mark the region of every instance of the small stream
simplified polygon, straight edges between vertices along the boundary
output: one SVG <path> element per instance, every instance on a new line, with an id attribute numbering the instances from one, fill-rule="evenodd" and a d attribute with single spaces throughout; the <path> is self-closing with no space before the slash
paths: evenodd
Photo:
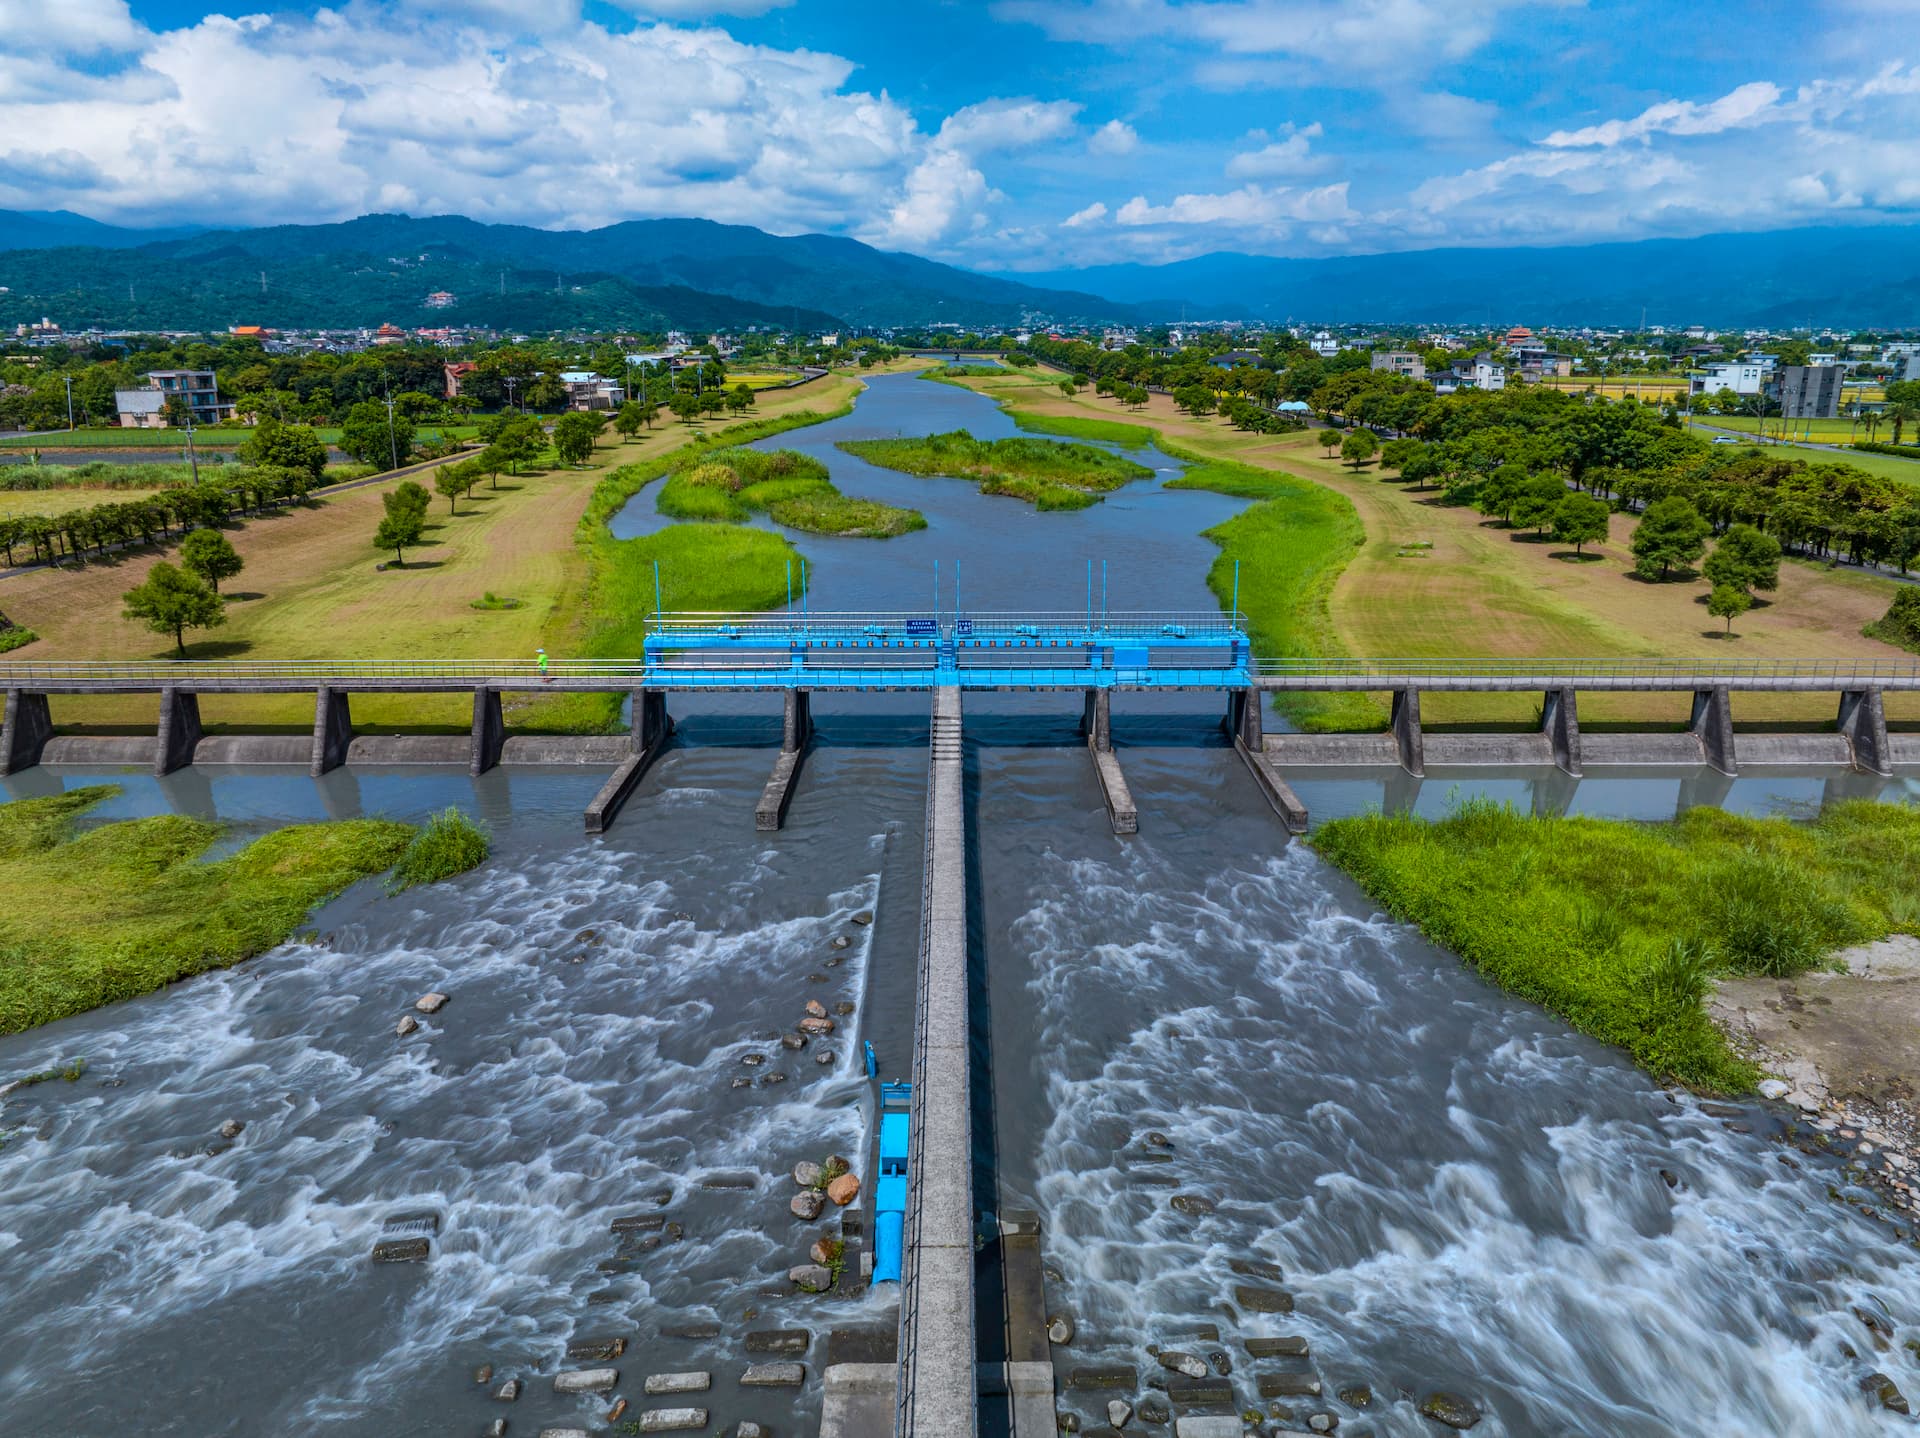
<path id="1" fill-rule="evenodd" d="M 551 1392 L 570 1337 L 624 1335 L 623 1392 L 647 1373 L 711 1369 L 712 1432 L 750 1418 L 789 1438 L 814 1431 L 827 1328 L 890 1322 L 890 1297 L 804 1299 L 780 1280 L 812 1231 L 786 1214 L 794 1162 L 860 1148 L 873 1098 L 853 1056 L 869 1038 L 887 1075 L 907 1069 L 926 763 L 923 696 L 820 697 L 814 748 L 782 834 L 755 835 L 750 814 L 779 739 L 767 698 L 674 699 L 679 736 L 604 840 L 579 836 L 600 772 L 344 770 L 193 769 L 167 778 L 44 768 L 0 782 L 5 798 L 109 779 L 126 789 L 100 818 L 173 811 L 218 815 L 244 837 L 290 821 L 463 806 L 493 826 L 496 856 L 473 875 L 393 899 L 364 884 L 316 914 L 309 935 L 247 965 L 0 1042 L 0 1077 L 86 1057 L 86 1076 L 13 1094 L 0 1111 L 0 1409 L 8 1435 L 436 1435 L 600 1422 L 605 1403 Z M 1432 1435 L 1413 1403 L 1436 1387 L 1467 1394 L 1486 1414 L 1475 1435 L 1898 1434 L 1914 1430 L 1858 1391 L 1874 1369 L 1919 1397 L 1920 1252 L 1853 1207 L 1840 1165 L 1786 1146 L 1772 1105 L 1703 1109 L 1392 923 L 1276 824 L 1199 695 L 1122 696 L 1114 730 L 1141 815 L 1137 838 L 1112 837 L 1067 697 L 981 694 L 967 700 L 975 952 L 985 964 L 991 1121 L 978 1140 L 982 1202 L 1042 1212 L 1050 1304 L 1080 1326 L 1058 1364 L 1155 1367 L 1145 1348 L 1217 1324 L 1243 1407 L 1257 1370 L 1318 1374 L 1325 1394 L 1287 1407 L 1338 1414 L 1341 1434 Z M 767 442 L 819 455 L 845 493 L 921 508 L 930 528 L 886 542 L 799 537 L 816 610 L 899 608 L 960 594 L 968 608 L 1079 608 L 1105 560 L 1111 608 L 1210 608 L 1205 530 L 1240 502 L 1162 487 L 1180 465 L 1147 450 L 1157 475 L 1072 515 L 869 466 L 832 448 L 838 438 L 1013 428 L 989 401 L 902 375 L 875 379 L 851 416 Z M 1441 813 L 1456 793 L 1489 793 L 1525 807 L 1654 818 L 1693 801 L 1796 814 L 1848 793 L 1920 798 L 1916 783 L 1819 772 L 1596 774 L 1472 770 L 1413 782 L 1394 771 L 1299 774 L 1294 785 L 1318 819 L 1386 803 Z M 787 1326 L 813 1332 L 803 1397 L 738 1388 L 746 1332 Z M 436 1214 L 436 1254 L 424 1265 L 368 1262 L 388 1218 Z M 809 998 L 857 1006 L 832 1039 L 795 1054 L 777 1044 Z M 623 1259 L 613 1217 L 664 1213 L 684 1236 Z M 1311 1359 L 1249 1362 L 1245 1337 L 1305 1336 Z M 1232 1295 L 1243 1284 L 1287 1289 L 1293 1314 L 1250 1314 Z M 429 989 L 453 1000 L 405 1040 L 394 1024 Z M 529 1383 L 510 1409 L 473 1380 L 481 1364 Z M 622 536 L 658 526 L 649 488 L 615 522 Z M 1852 1309 L 1884 1311 L 1895 1341 L 1881 1352 Z M 1092 1427 L 1110 1394 L 1062 1396 Z M 1363 1382 L 1375 1400 L 1361 1412 L 1333 1395 Z M 711 1323 L 718 1337 L 675 1339 L 666 1330 Z M 1233 1271 L 1273 1264 L 1278 1283 Z"/>

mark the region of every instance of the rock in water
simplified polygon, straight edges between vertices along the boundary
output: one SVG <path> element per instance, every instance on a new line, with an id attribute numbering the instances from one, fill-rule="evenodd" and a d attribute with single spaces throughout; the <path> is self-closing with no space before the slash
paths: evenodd
<path id="1" fill-rule="evenodd" d="M 1056 1345 L 1070 1344 L 1075 1337 L 1076 1329 L 1073 1319 L 1068 1314 L 1055 1314 L 1048 1319 L 1047 1334 L 1050 1343 Z"/>
<path id="2" fill-rule="evenodd" d="M 1176 1194 L 1170 1201 L 1170 1206 L 1176 1210 L 1189 1216 L 1198 1217 L 1212 1213 L 1216 1206 L 1213 1200 L 1199 1194 Z"/>
<path id="3" fill-rule="evenodd" d="M 412 1034 L 418 1030 L 418 1021 L 409 1013 L 401 1017 L 396 1026 L 396 1035 L 404 1037 Z"/>
<path id="4" fill-rule="evenodd" d="M 801 1020 L 797 1026 L 801 1032 L 811 1035 L 825 1035 L 833 1033 L 836 1026 L 834 1020 L 829 1017 L 819 1017 L 809 1016 Z"/>
<path id="5" fill-rule="evenodd" d="M 511 1402 L 516 1401 L 520 1395 L 522 1386 L 519 1379 L 508 1379 L 500 1385 L 493 1395 L 495 1400 L 503 1402 Z"/>
<path id="6" fill-rule="evenodd" d="M 1122 1428 L 1131 1420 L 1133 1413 L 1131 1405 L 1121 1400 L 1110 1400 L 1107 1406 L 1107 1415 L 1111 1426 L 1117 1429 Z"/>
<path id="7" fill-rule="evenodd" d="M 1294 1304 L 1291 1295 L 1281 1290 L 1240 1285 L 1234 1288 L 1234 1300 L 1242 1307 L 1253 1313 L 1282 1314 L 1292 1313 Z"/>
<path id="8" fill-rule="evenodd" d="M 1436 1391 L 1423 1398 L 1419 1406 L 1419 1413 L 1450 1428 L 1461 1430 L 1471 1429 L 1481 1421 L 1482 1414 L 1474 1404 L 1459 1395 L 1444 1391 Z"/>
<path id="9" fill-rule="evenodd" d="M 1206 1378 L 1209 1374 L 1208 1365 L 1198 1356 L 1181 1351 L 1165 1350 L 1158 1355 L 1159 1361 L 1164 1367 L 1185 1377 L 1196 1379 Z"/>
<path id="10" fill-rule="evenodd" d="M 643 1391 L 649 1396 L 671 1395 L 707 1391 L 711 1386 L 711 1375 L 709 1371 L 652 1374 L 646 1378 Z"/>
<path id="11" fill-rule="evenodd" d="M 832 1276 L 828 1269 L 822 1266 L 809 1264 L 797 1266 L 788 1271 L 788 1278 L 802 1290 L 811 1293 L 823 1293 L 831 1286 Z"/>
<path id="12" fill-rule="evenodd" d="M 738 1426 L 735 1432 L 734 1438 L 770 1438 L 770 1431 L 762 1425 L 751 1422 L 743 1421 Z"/>
<path id="13" fill-rule="evenodd" d="M 827 1017 L 827 1011 L 824 1005 L 817 1000 L 810 1000 L 806 1003 L 806 1012 L 812 1017 Z"/>
<path id="14" fill-rule="evenodd" d="M 618 1370 L 611 1368 L 597 1368 L 556 1374 L 553 1383 L 555 1393 L 563 1395 L 605 1392 L 610 1391 L 618 1381 Z"/>
<path id="15" fill-rule="evenodd" d="M 419 1012 L 430 1014 L 436 1013 L 449 1001 L 447 995 L 436 992 L 431 992 L 416 1000 L 415 1007 Z"/>
<path id="16" fill-rule="evenodd" d="M 871 910 L 863 910 L 853 915 L 851 922 L 857 925 L 863 926 L 870 925 L 873 921 L 874 916 Z"/>
<path id="17" fill-rule="evenodd" d="M 860 1181 L 854 1174 L 844 1173 L 829 1183 L 826 1192 L 829 1199 L 835 1204 L 843 1207 L 851 1203 L 860 1191 Z"/>
<path id="18" fill-rule="evenodd" d="M 1862 1382 L 1862 1388 L 1885 1409 L 1901 1415 L 1908 1415 L 1910 1411 L 1909 1403 L 1895 1383 L 1886 1374 L 1875 1372 Z"/>
<path id="19" fill-rule="evenodd" d="M 808 1189 L 793 1196 L 790 1202 L 790 1210 L 795 1217 L 803 1221 L 812 1221 L 818 1219 L 824 1210 L 826 1201 L 822 1193 L 813 1189 Z"/>
<path id="20" fill-rule="evenodd" d="M 837 1256 L 832 1246 L 834 1241 L 823 1238 L 815 1241 L 810 1247 L 809 1254 L 810 1261 L 824 1266 L 832 1263 Z"/>
<path id="21" fill-rule="evenodd" d="M 792 1173 L 794 1183 L 803 1188 L 813 1188 L 820 1184 L 825 1177 L 824 1171 L 819 1164 L 808 1161 L 802 1161 L 796 1165 Z"/>
<path id="22" fill-rule="evenodd" d="M 708 1426 L 708 1410 L 700 1408 L 671 1408 L 651 1411 L 642 1414 L 639 1419 L 640 1431 L 644 1433 L 703 1430 Z"/>
<path id="23" fill-rule="evenodd" d="M 739 1381 L 743 1387 L 799 1387 L 804 1384 L 806 1375 L 805 1365 L 798 1362 L 775 1362 L 751 1365 L 745 1369 Z"/>

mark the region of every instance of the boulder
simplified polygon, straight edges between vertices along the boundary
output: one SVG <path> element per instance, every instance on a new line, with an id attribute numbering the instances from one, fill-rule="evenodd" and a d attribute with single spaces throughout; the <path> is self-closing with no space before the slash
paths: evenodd
<path id="1" fill-rule="evenodd" d="M 804 1291 L 811 1293 L 821 1293 L 827 1291 L 832 1282 L 832 1276 L 828 1269 L 822 1266 L 810 1264 L 796 1266 L 788 1271 L 788 1279 Z"/>
<path id="2" fill-rule="evenodd" d="M 814 1189 L 807 1189 L 795 1195 L 790 1201 L 790 1211 L 795 1218 L 810 1222 L 818 1219 L 825 1209 L 826 1201 L 822 1193 Z"/>
<path id="3" fill-rule="evenodd" d="M 485 1432 L 488 1438 L 505 1438 L 508 1431 L 508 1420 L 504 1418 L 497 1418 L 487 1425 Z"/>
<path id="4" fill-rule="evenodd" d="M 1911 1409 L 1908 1401 L 1891 1378 L 1884 1374 L 1875 1372 L 1862 1381 L 1862 1389 L 1884 1409 L 1902 1415 L 1908 1415 Z"/>
<path id="5" fill-rule="evenodd" d="M 806 1005 L 806 1011 L 809 1016 L 816 1017 L 827 1017 L 827 1011 L 824 1005 L 817 1000 L 810 999 Z"/>
<path id="6" fill-rule="evenodd" d="M 449 1000 L 447 995 L 435 991 L 424 995 L 415 1001 L 415 1009 L 422 1013 L 431 1014 L 437 1013 Z"/>
<path id="7" fill-rule="evenodd" d="M 753 1422 L 743 1421 L 736 1428 L 734 1438 L 770 1438 L 769 1430 L 764 1426 Z"/>
<path id="8" fill-rule="evenodd" d="M 1049 1317 L 1047 1327 L 1047 1335 L 1050 1343 L 1056 1345 L 1070 1344 L 1075 1337 L 1076 1329 L 1074 1321 L 1069 1314 L 1056 1314 Z"/>
<path id="9" fill-rule="evenodd" d="M 1417 1409 L 1422 1415 L 1447 1427 L 1459 1430 L 1471 1429 L 1481 1421 L 1482 1413 L 1472 1402 L 1456 1394 L 1445 1391 L 1436 1391 L 1424 1396 Z"/>
<path id="10" fill-rule="evenodd" d="M 1309 1429 L 1314 1432 L 1324 1434 L 1333 1432 L 1338 1426 L 1338 1419 L 1333 1413 L 1321 1411 L 1309 1415 L 1307 1422 Z"/>
<path id="11" fill-rule="evenodd" d="M 1209 1376 L 1210 1370 L 1204 1360 L 1194 1354 L 1173 1350 L 1164 1350 L 1157 1356 L 1161 1365 L 1171 1371 L 1191 1379 L 1203 1379 Z"/>
<path id="12" fill-rule="evenodd" d="M 1249 1312 L 1271 1314 L 1287 1314 L 1293 1311 L 1294 1303 L 1291 1295 L 1282 1290 L 1240 1285 L 1233 1289 L 1235 1302 Z"/>
<path id="13" fill-rule="evenodd" d="M 554 1375 L 553 1386 L 556 1394 L 567 1395 L 586 1393 L 600 1393 L 610 1391 L 618 1381 L 618 1370 L 613 1368 L 596 1368 L 565 1372 Z"/>
<path id="14" fill-rule="evenodd" d="M 490 1384 L 494 1371 L 491 1364 L 483 1364 L 475 1370 L 474 1382 L 479 1385 Z"/>
<path id="15" fill-rule="evenodd" d="M 839 1001 L 834 1007 L 834 1013 L 839 1016 L 844 1017 L 853 1015 L 856 1011 L 856 1005 L 850 1001 Z"/>
<path id="16" fill-rule="evenodd" d="M 751 1365 L 744 1371 L 739 1381 L 742 1387 L 799 1387 L 804 1384 L 806 1376 L 805 1364 L 797 1362 L 774 1362 Z"/>
<path id="17" fill-rule="evenodd" d="M 1758 1091 L 1762 1097 L 1771 1100 L 1776 1100 L 1784 1098 L 1793 1090 L 1791 1085 L 1779 1079 L 1768 1079 L 1762 1081 L 1758 1086 Z"/>
<path id="18" fill-rule="evenodd" d="M 843 1173 L 828 1184 L 826 1192 L 829 1199 L 835 1204 L 843 1207 L 851 1203 L 860 1191 L 860 1180 L 852 1173 Z"/>
<path id="19" fill-rule="evenodd" d="M 1211 1214 L 1217 1206 L 1214 1201 L 1201 1195 L 1181 1193 L 1174 1196 L 1170 1201 L 1170 1206 L 1177 1211 L 1189 1216 L 1198 1217 Z"/>
<path id="20" fill-rule="evenodd" d="M 1107 1406 L 1107 1414 L 1110 1425 L 1115 1428 L 1124 1428 L 1133 1416 L 1134 1410 L 1130 1404 L 1122 1400 L 1110 1400 Z"/>
<path id="21" fill-rule="evenodd" d="M 495 1390 L 493 1397 L 496 1401 L 505 1402 L 513 1402 L 517 1400 L 522 1390 L 521 1380 L 515 1379 L 508 1379 Z"/>
<path id="22" fill-rule="evenodd" d="M 1145 1423 L 1158 1426 L 1166 1424 L 1171 1416 L 1170 1407 L 1161 1399 L 1149 1397 L 1142 1400 L 1137 1409 L 1137 1416 Z"/>
<path id="23" fill-rule="evenodd" d="M 835 937 L 831 940 L 830 947 L 836 950 L 844 950 L 850 947 L 851 941 L 847 936 L 841 935 Z"/>
<path id="24" fill-rule="evenodd" d="M 874 916 L 872 910 L 862 910 L 853 915 L 851 921 L 854 925 L 867 926 L 873 922 Z"/>
<path id="25" fill-rule="evenodd" d="M 816 1054 L 815 1059 L 816 1065 L 823 1066 L 831 1065 L 835 1059 L 834 1053 L 830 1050 L 825 1050 Z"/>
<path id="26" fill-rule="evenodd" d="M 643 1391 L 648 1396 L 673 1395 L 708 1391 L 711 1387 L 711 1373 L 703 1371 L 691 1371 L 648 1375 L 645 1381 Z"/>
<path id="27" fill-rule="evenodd" d="M 812 1262 L 825 1266 L 830 1265 L 840 1256 L 841 1247 L 836 1240 L 823 1238 L 814 1241 L 809 1250 L 809 1257 Z"/>
<path id="28" fill-rule="evenodd" d="M 836 1026 L 832 1018 L 823 1016 L 819 1017 L 809 1016 L 801 1020 L 797 1026 L 804 1034 L 819 1036 L 833 1033 Z"/>
<path id="29" fill-rule="evenodd" d="M 800 1033 L 782 1035 L 780 1042 L 784 1048 L 790 1051 L 798 1051 L 804 1049 L 809 1041 L 808 1036 Z"/>
<path id="30" fill-rule="evenodd" d="M 219 1133 L 222 1138 L 230 1140 L 238 1137 L 244 1130 L 245 1126 L 243 1122 L 236 1120 L 230 1119 L 223 1122 L 219 1129 Z"/>
<path id="31" fill-rule="evenodd" d="M 821 1165 L 810 1161 L 802 1161 L 793 1168 L 792 1177 L 795 1184 L 803 1188 L 814 1188 L 823 1182 L 826 1176 L 825 1172 Z"/>
<path id="32" fill-rule="evenodd" d="M 401 1016 L 396 1026 L 396 1035 L 403 1037 L 410 1035 L 417 1031 L 419 1027 L 418 1022 L 412 1014 Z"/>
<path id="33" fill-rule="evenodd" d="M 1337 1395 L 1341 1401 L 1350 1407 L 1357 1409 L 1365 1409 L 1371 1406 L 1373 1399 L 1371 1387 L 1362 1383 L 1340 1388 Z"/>

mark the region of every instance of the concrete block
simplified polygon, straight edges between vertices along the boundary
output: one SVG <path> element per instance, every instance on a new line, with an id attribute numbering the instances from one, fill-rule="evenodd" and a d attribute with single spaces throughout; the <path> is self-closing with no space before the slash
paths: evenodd
<path id="1" fill-rule="evenodd" d="M 806 1376 L 805 1364 L 798 1362 L 776 1362 L 751 1365 L 745 1370 L 740 1379 L 741 1387 L 798 1387 L 804 1384 Z"/>
<path id="2" fill-rule="evenodd" d="M 47 695 L 11 688 L 6 691 L 4 720 L 0 720 L 0 777 L 37 766 L 41 761 L 43 749 L 53 730 Z"/>
<path id="3" fill-rule="evenodd" d="M 1236 739 L 1234 747 L 1260 786 L 1262 793 L 1290 833 L 1304 833 L 1308 826 L 1308 810 L 1265 754 Z"/>
<path id="4" fill-rule="evenodd" d="M 345 764 L 352 739 L 351 711 L 348 691 L 322 686 L 316 693 L 316 714 L 310 760 L 310 774 L 317 777 Z"/>
<path id="5" fill-rule="evenodd" d="M 648 1396 L 670 1395 L 708 1391 L 711 1387 L 711 1373 L 703 1371 L 652 1374 L 646 1378 L 643 1391 Z"/>
<path id="6" fill-rule="evenodd" d="M 1850 744 L 1853 768 L 1889 777 L 1892 772 L 1892 759 L 1882 693 L 1877 690 L 1843 691 L 1840 701 L 1837 728 Z"/>
<path id="7" fill-rule="evenodd" d="M 1730 692 L 1725 685 L 1695 691 L 1689 731 L 1697 740 L 1706 763 L 1724 775 L 1734 776 L 1738 774 L 1735 740 L 1732 726 Z"/>
<path id="8" fill-rule="evenodd" d="M 649 1411 L 640 1415 L 639 1424 L 641 1433 L 704 1430 L 708 1425 L 708 1410 L 701 1408 L 671 1408 Z"/>
<path id="9" fill-rule="evenodd" d="M 469 765 L 470 774 L 476 776 L 485 773 L 500 763 L 504 747 L 505 731 L 501 696 L 498 691 L 478 687 L 474 692 Z"/>
<path id="10" fill-rule="evenodd" d="M 1190 1415 L 1177 1418 L 1175 1426 L 1176 1438 L 1241 1438 L 1242 1430 L 1241 1421 L 1237 1415 Z"/>
<path id="11" fill-rule="evenodd" d="M 1570 775 L 1578 778 L 1583 774 L 1580 734 L 1577 713 L 1576 691 L 1571 686 L 1547 690 L 1543 701 L 1542 728 L 1548 739 L 1554 763 Z"/>
<path id="12" fill-rule="evenodd" d="M 784 693 L 783 738 L 782 747 L 784 752 L 795 752 L 805 747 L 813 735 L 813 724 L 811 719 L 810 690 L 791 689 Z"/>
<path id="13" fill-rule="evenodd" d="M 618 1382 L 618 1370 L 613 1368 L 597 1368 L 565 1372 L 555 1375 L 553 1385 L 555 1393 L 563 1395 L 606 1392 L 611 1390 Z"/>
<path id="14" fill-rule="evenodd" d="M 174 686 L 161 689 L 157 740 L 154 762 L 154 774 L 162 777 L 193 764 L 195 750 L 203 736 L 197 695 Z"/>
<path id="15" fill-rule="evenodd" d="M 1102 748 L 1089 736 L 1089 749 L 1100 785 L 1112 832 L 1117 835 L 1130 835 L 1138 832 L 1137 810 L 1118 759 L 1110 746 Z"/>
<path id="16" fill-rule="evenodd" d="M 1412 776 L 1425 776 L 1424 747 L 1420 716 L 1419 690 L 1409 687 L 1393 691 L 1390 726 L 1400 765 Z"/>

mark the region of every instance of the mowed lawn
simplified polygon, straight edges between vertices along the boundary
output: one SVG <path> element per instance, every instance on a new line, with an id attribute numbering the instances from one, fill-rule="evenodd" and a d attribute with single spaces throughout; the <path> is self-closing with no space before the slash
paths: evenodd
<path id="1" fill-rule="evenodd" d="M 530 660 L 540 645 L 562 658 L 578 632 L 587 562 L 575 532 L 591 491 L 605 469 L 653 456 L 721 425 L 690 426 L 665 418 L 630 444 L 608 432 L 587 468 L 501 476 L 497 492 L 483 479 L 472 501 L 460 499 L 457 514 L 436 494 L 422 548 L 408 551 L 406 568 L 377 571 L 393 554 L 372 547 L 387 483 L 330 494 L 313 506 L 248 520 L 226 531 L 248 567 L 223 587 L 229 597 L 225 626 L 189 634 L 189 657 L 377 661 L 425 657 Z M 174 654 L 171 640 L 122 617 L 121 598 L 162 555 L 143 550 L 78 567 L 38 570 L 0 581 L 0 611 L 42 636 L 11 659 L 166 659 Z M 461 732 L 472 722 L 466 696 L 366 696 L 352 699 L 357 729 L 436 724 Z M 310 728 L 314 718 L 310 694 L 278 697 L 205 697 L 201 717 L 210 729 Z M 75 731 L 151 730 L 156 716 L 150 696 L 53 700 L 55 724 Z M 857 379 L 836 377 L 767 395 L 750 414 L 771 417 L 793 409 L 832 409 L 857 389 Z M 487 611 L 471 607 L 486 592 L 521 601 L 519 608 Z M 431 490 L 431 474 L 416 477 Z"/>
<path id="2" fill-rule="evenodd" d="M 51 516 L 110 503 L 119 503 L 148 498 L 162 491 L 154 488 L 103 488 L 74 487 L 43 490 L 0 490 L 0 521 L 31 516 Z M 16 551 L 16 559 L 25 557 L 23 551 Z M 0 562 L 4 562 L 4 554 L 0 554 Z"/>
<path id="3" fill-rule="evenodd" d="M 1375 465 L 1358 472 L 1324 457 L 1317 430 L 1281 436 L 1245 435 L 1216 417 L 1197 421 L 1176 411 L 1169 397 L 1155 394 L 1141 410 L 1082 392 L 1071 400 L 1058 391 L 1056 374 L 964 382 L 1019 409 L 1055 416 L 1096 417 L 1153 425 L 1183 448 L 1314 479 L 1350 497 L 1369 536 L 1333 588 L 1333 627 L 1352 654 L 1385 657 L 1512 656 L 1577 657 L 1834 658 L 1856 656 L 1901 662 L 1912 656 L 1859 633 L 1862 626 L 1884 614 L 1897 587 L 1895 581 L 1795 562 L 1783 564 L 1779 592 L 1734 623 L 1735 640 L 1715 637 L 1724 626 L 1706 614 L 1704 582 L 1649 584 L 1631 577 L 1628 543 L 1636 520 L 1618 514 L 1598 560 L 1573 561 L 1564 546 L 1508 531 L 1470 509 L 1440 506 L 1435 494 L 1380 480 Z M 1430 723 L 1535 723 L 1540 696 L 1428 695 L 1422 701 L 1423 719 Z M 1690 702 L 1688 695 L 1581 695 L 1582 723 L 1686 723 Z M 1735 697 L 1736 721 L 1831 725 L 1838 696 L 1751 695 Z M 1920 722 L 1920 696 L 1887 696 L 1889 718 Z"/>

